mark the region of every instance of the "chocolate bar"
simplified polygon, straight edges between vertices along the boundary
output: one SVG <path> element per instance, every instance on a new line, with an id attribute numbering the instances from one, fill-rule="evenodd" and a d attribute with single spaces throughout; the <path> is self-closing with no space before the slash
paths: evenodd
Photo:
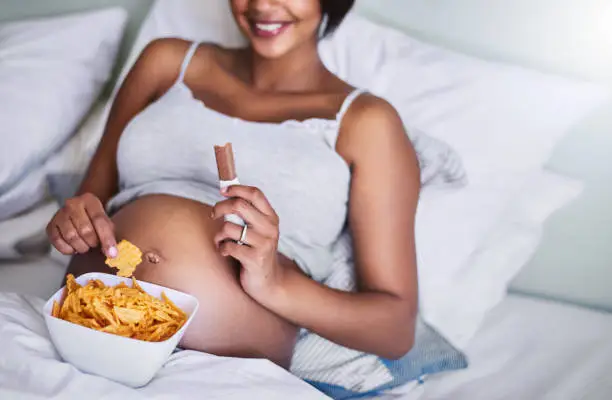
<path id="1" fill-rule="evenodd" d="M 214 149 L 218 172 L 220 189 L 223 189 L 233 185 L 239 185 L 240 183 L 237 176 L 233 151 L 231 142 L 221 146 L 215 145 Z M 229 214 L 224 216 L 225 221 L 231 222 L 244 227 L 245 223 L 239 216 L 234 214 Z"/>
<path id="2" fill-rule="evenodd" d="M 215 145 L 214 148 L 219 178 L 220 181 L 232 181 L 237 178 L 232 145 L 230 142 L 222 146 Z"/>

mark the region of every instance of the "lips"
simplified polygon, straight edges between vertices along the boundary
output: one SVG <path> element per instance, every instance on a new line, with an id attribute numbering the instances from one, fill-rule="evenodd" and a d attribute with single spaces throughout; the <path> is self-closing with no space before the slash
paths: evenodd
<path id="1" fill-rule="evenodd" d="M 251 26 L 253 34 L 258 37 L 265 38 L 272 38 L 277 36 L 283 33 L 293 23 L 289 22 L 263 22 L 260 21 L 256 22 L 251 22 Z"/>

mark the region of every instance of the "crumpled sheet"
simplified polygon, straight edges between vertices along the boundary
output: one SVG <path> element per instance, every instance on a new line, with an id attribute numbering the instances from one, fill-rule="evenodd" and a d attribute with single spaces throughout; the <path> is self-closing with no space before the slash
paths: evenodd
<path id="1" fill-rule="evenodd" d="M 237 399 L 296 400 L 327 399 L 324 395 L 283 369 L 266 360 L 252 359 L 225 358 L 192 351 L 181 351 L 173 354 L 151 382 L 143 388 L 133 389 L 103 378 L 83 373 L 61 360 L 50 340 L 41 310 L 44 304 L 42 299 L 14 294 L 0 293 L 0 399 L 69 399 L 83 399 L 160 400 L 219 399 L 228 400 Z"/>

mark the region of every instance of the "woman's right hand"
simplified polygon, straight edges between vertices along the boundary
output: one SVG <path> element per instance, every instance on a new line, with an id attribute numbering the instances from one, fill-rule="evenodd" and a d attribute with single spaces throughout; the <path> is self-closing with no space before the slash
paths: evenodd
<path id="1" fill-rule="evenodd" d="M 100 200 L 92 194 L 87 193 L 67 200 L 64 205 L 55 215 L 47 226 L 47 234 L 54 247 L 63 254 L 70 255 L 77 253 L 82 254 L 88 252 L 91 248 L 101 247 L 104 254 L 108 257 L 113 258 L 117 256 L 116 240 L 114 230 L 114 225 L 106 213 Z"/>

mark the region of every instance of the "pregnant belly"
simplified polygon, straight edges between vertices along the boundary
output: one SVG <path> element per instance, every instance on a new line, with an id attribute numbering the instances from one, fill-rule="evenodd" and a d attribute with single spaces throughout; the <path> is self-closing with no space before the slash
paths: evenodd
<path id="1" fill-rule="evenodd" d="M 145 254 L 143 262 L 136 270 L 136 278 L 181 290 L 197 289 L 199 278 L 206 266 L 228 276 L 235 276 L 237 266 L 228 259 L 221 257 L 213 243 L 213 237 L 220 227 L 221 222 L 210 218 L 211 206 L 185 199 L 168 196 L 155 195 L 144 197 L 126 205 L 112 217 L 116 229 L 117 239 L 127 239 L 139 247 Z"/>
<path id="2" fill-rule="evenodd" d="M 222 257 L 214 246 L 213 238 L 223 222 L 210 219 L 211 207 L 195 201 L 162 195 L 144 197 L 126 205 L 113 216 L 118 240 L 127 239 L 139 247 L 146 254 L 135 274 L 137 279 L 161 285 L 194 295 L 200 301 L 200 308 L 181 344 L 183 347 L 225 356 L 256 357 L 267 358 L 283 366 L 288 366 L 296 334 L 296 327 L 275 315 L 252 300 L 241 288 L 238 279 L 239 265 L 231 259 Z M 92 270 L 94 266 L 105 268 L 98 249 L 87 255 L 74 257 L 69 270 L 77 275 Z M 98 257 L 100 261 L 93 261 L 91 257 Z"/>

